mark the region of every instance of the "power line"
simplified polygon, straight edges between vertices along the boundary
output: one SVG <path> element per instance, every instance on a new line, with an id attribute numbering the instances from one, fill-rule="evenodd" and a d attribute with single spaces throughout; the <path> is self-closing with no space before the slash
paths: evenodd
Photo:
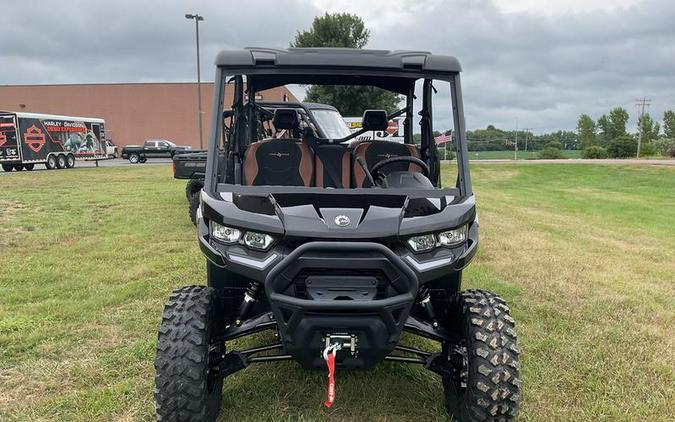
<path id="1" fill-rule="evenodd" d="M 637 150 L 637 158 L 639 158 L 642 139 L 643 133 L 644 117 L 645 111 L 645 107 L 649 107 L 652 100 L 644 97 L 643 98 L 634 100 L 636 101 L 635 106 L 641 109 L 639 118 L 638 123 L 638 130 L 639 132 Z"/>

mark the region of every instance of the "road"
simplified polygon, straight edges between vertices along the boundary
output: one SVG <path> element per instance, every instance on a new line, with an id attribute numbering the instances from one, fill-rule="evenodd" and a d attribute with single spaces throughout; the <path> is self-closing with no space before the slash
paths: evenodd
<path id="1" fill-rule="evenodd" d="M 119 158 L 119 159 L 98 160 L 98 167 L 123 167 L 136 166 L 159 165 L 170 165 L 173 160 L 166 158 L 148 159 L 147 163 L 139 164 L 131 164 L 128 160 Z M 96 161 L 85 161 L 77 160 L 74 168 L 96 168 Z M 37 164 L 33 171 L 46 171 L 44 164 Z M 0 170 L 0 175 L 9 173 Z M 11 172 L 15 174 L 15 171 Z"/>

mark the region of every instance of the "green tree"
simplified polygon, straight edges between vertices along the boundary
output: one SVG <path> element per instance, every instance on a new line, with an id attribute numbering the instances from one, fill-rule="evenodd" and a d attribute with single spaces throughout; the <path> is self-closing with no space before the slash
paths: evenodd
<path id="1" fill-rule="evenodd" d="M 310 29 L 298 32 L 294 41 L 290 43 L 291 47 L 300 48 L 326 47 L 362 48 L 367 44 L 370 34 L 362 19 L 356 15 L 345 13 L 337 13 L 331 14 L 327 13 L 323 16 L 316 16 Z M 337 108 L 344 116 L 360 116 L 367 109 L 383 109 L 390 113 L 398 109 L 400 96 L 390 91 L 368 86 L 313 85 L 309 87 L 304 101 L 318 102 L 330 104 Z"/>
<path id="2" fill-rule="evenodd" d="M 671 110 L 664 111 L 663 124 L 663 130 L 665 138 L 675 139 L 675 111 Z"/>
<path id="3" fill-rule="evenodd" d="M 597 141 L 596 130 L 597 130 L 596 125 L 592 118 L 586 114 L 581 114 L 578 120 L 577 125 L 577 132 L 578 140 L 581 149 L 585 149 L 591 146 L 596 145 Z"/>
<path id="4" fill-rule="evenodd" d="M 598 121 L 597 125 L 600 131 L 601 144 L 606 145 L 610 141 L 617 138 L 622 137 L 627 135 L 626 126 L 629 116 L 627 111 L 621 107 L 617 107 L 610 110 L 609 116 L 603 115 Z"/>
<path id="5" fill-rule="evenodd" d="M 638 136 L 641 136 L 641 142 L 644 144 L 648 144 L 657 139 L 659 135 L 660 129 L 659 123 L 655 122 L 648 113 L 644 113 L 638 120 Z"/>
<path id="6" fill-rule="evenodd" d="M 631 158 L 636 156 L 637 150 L 637 141 L 630 135 L 624 135 L 613 139 L 608 142 L 607 152 L 610 158 Z"/>

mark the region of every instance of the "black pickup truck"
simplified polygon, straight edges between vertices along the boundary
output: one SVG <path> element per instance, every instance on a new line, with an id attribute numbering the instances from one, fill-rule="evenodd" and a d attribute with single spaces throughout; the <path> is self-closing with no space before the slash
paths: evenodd
<path id="1" fill-rule="evenodd" d="M 311 126 L 318 136 L 324 138 L 338 139 L 349 135 L 350 129 L 337 109 L 329 105 L 316 103 L 282 102 L 258 102 L 259 109 L 258 117 L 261 139 L 266 136 L 266 129 L 273 116 L 275 108 L 295 108 L 303 118 L 299 120 Z M 178 152 L 173 155 L 173 164 L 174 178 L 181 179 L 188 179 L 189 181 L 186 187 L 186 195 L 189 206 L 189 214 L 191 221 L 195 223 L 196 211 L 199 204 L 199 193 L 203 185 L 207 153 L 203 151 L 189 151 L 185 152 Z M 224 123 L 225 138 L 229 132 L 229 127 Z M 229 115 L 226 110 L 224 120 L 228 119 Z M 224 156 L 219 156 L 220 160 L 224 160 Z"/>
<path id="2" fill-rule="evenodd" d="M 128 160 L 133 164 L 146 162 L 148 158 L 172 158 L 179 153 L 192 150 L 190 146 L 178 146 L 171 141 L 160 139 L 152 139 L 150 140 L 146 140 L 142 146 L 138 145 L 128 145 L 123 148 L 121 152 L 121 157 Z"/>

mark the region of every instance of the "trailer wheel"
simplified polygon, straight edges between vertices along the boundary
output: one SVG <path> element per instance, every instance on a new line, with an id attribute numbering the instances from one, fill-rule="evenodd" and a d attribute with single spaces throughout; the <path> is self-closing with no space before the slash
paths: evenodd
<path id="1" fill-rule="evenodd" d="M 30 163 L 31 164 L 25 164 L 23 165 L 24 169 L 28 171 L 32 171 L 34 168 L 34 164 Z"/>
<path id="2" fill-rule="evenodd" d="M 63 154 L 59 154 L 57 158 L 57 167 L 58 169 L 62 169 L 66 168 L 66 158 Z"/>
<path id="3" fill-rule="evenodd" d="M 155 394 L 157 419 L 161 421 L 177 420 L 186 421 L 215 421 L 220 408 L 222 396 L 223 376 L 218 374 L 217 366 L 225 354 L 224 342 L 215 340 L 219 326 L 217 303 L 215 288 L 200 286 L 190 286 L 174 290 L 166 303 L 159 329 L 155 363 Z"/>
<path id="4" fill-rule="evenodd" d="M 129 162 L 133 164 L 137 164 L 140 160 L 140 158 L 139 154 L 134 153 L 130 153 L 128 158 Z"/>
<path id="5" fill-rule="evenodd" d="M 68 154 L 66 158 L 66 168 L 73 168 L 75 165 L 75 159 L 74 155 L 70 154 Z"/>
<path id="6" fill-rule="evenodd" d="M 20 164 L 18 164 L 14 166 L 14 168 L 16 171 L 20 171 L 24 170 L 24 165 Z"/>
<path id="7" fill-rule="evenodd" d="M 500 420 L 506 422 L 515 420 L 519 412 L 520 394 L 520 370 L 519 357 L 514 320 L 509 315 L 509 308 L 503 299 L 494 293 L 478 290 L 470 290 L 458 293 L 456 309 L 450 314 L 458 322 L 461 341 L 460 345 L 449 345 L 449 369 L 443 377 L 443 381 L 448 411 L 456 420 L 471 422 Z"/>
<path id="8" fill-rule="evenodd" d="M 5 172 L 11 172 L 14 168 L 14 166 L 10 164 L 2 164 L 2 167 Z"/>
<path id="9" fill-rule="evenodd" d="M 53 155 L 49 155 L 45 164 L 45 165 L 48 170 L 55 169 L 57 166 L 57 160 L 55 156 Z"/>

